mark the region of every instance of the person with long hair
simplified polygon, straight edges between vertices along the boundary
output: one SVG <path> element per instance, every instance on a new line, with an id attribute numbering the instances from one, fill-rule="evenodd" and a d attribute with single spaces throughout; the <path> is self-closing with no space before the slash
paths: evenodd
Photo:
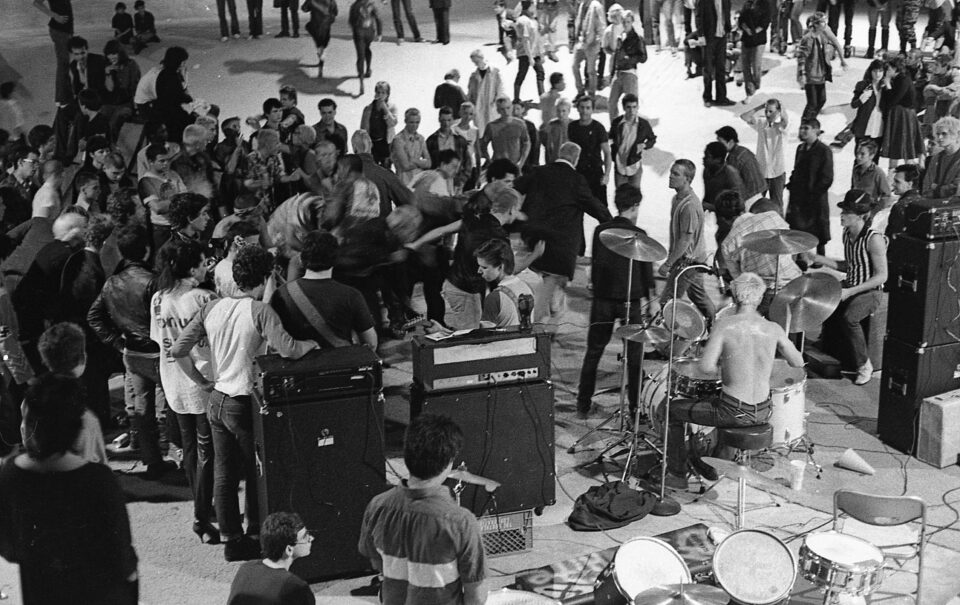
<path id="1" fill-rule="evenodd" d="M 110 130 L 115 136 L 120 132 L 120 128 L 134 113 L 133 98 L 141 76 L 141 71 L 137 63 L 129 57 L 121 44 L 116 40 L 110 40 L 105 45 L 104 52 L 107 62 L 105 69 L 105 86 L 106 92 L 102 96 L 102 102 L 101 113 L 107 116 L 110 126 Z"/>
<path id="2" fill-rule="evenodd" d="M 350 9 L 349 22 L 352 32 L 356 55 L 356 67 L 360 85 L 359 90 L 360 95 L 364 94 L 364 79 L 372 76 L 372 54 L 371 45 L 374 39 L 380 41 L 382 37 L 382 24 L 377 6 L 374 0 L 355 0 Z"/>
<path id="3" fill-rule="evenodd" d="M 214 293 L 199 286 L 207 279 L 208 265 L 201 245 L 197 242 L 172 239 L 162 250 L 157 262 L 159 270 L 157 290 L 152 296 L 150 306 L 150 338 L 161 347 L 160 366 L 160 379 L 170 410 L 175 414 L 182 440 L 183 456 L 182 465 L 194 497 L 194 513 L 193 530 L 201 540 L 214 544 L 220 541 L 219 531 L 209 521 L 212 510 L 214 453 L 210 425 L 206 415 L 209 393 L 190 377 L 194 372 L 203 378 L 199 382 L 212 380 L 212 373 L 209 364 L 209 345 L 205 342 L 198 344 L 183 361 L 173 358 L 169 350 L 180 334 L 182 329 L 205 304 L 217 297 Z"/>
<path id="4" fill-rule="evenodd" d="M 851 125 L 852 133 L 857 144 L 868 139 L 880 145 L 883 134 L 883 113 L 880 107 L 880 101 L 885 70 L 885 66 L 883 60 L 875 59 L 869 65 L 862 78 L 855 86 L 850 106 L 858 111 Z"/>
<path id="5" fill-rule="evenodd" d="M 880 99 L 880 108 L 884 115 L 883 144 L 879 155 L 889 158 L 889 165 L 892 170 L 901 160 L 910 161 L 921 157 L 924 147 L 919 120 L 916 114 L 916 89 L 906 67 L 906 57 L 898 56 L 887 62 Z"/>
<path id="6" fill-rule="evenodd" d="M 81 431 L 84 409 L 79 381 L 72 377 L 45 374 L 30 384 L 23 404 L 24 418 L 20 427 L 26 452 L 6 459 L 0 468 L 0 557 L 19 565 L 23 604 L 30 605 L 61 603 L 112 605 L 135 605 L 138 601 L 137 555 L 133 547 L 124 495 L 111 469 L 106 465 L 89 462 L 71 450 Z"/>
<path id="7" fill-rule="evenodd" d="M 305 5 L 309 8 L 310 18 L 305 28 L 312 38 L 314 42 L 318 59 L 318 79 L 323 77 L 324 58 L 326 48 L 329 44 L 331 27 L 338 14 L 338 8 L 336 0 L 311 0 Z"/>
<path id="8" fill-rule="evenodd" d="M 188 51 L 181 47 L 176 46 L 168 48 L 162 61 L 162 68 L 156 79 L 156 91 L 157 97 L 154 103 L 154 108 L 160 119 L 166 126 L 169 140 L 177 143 L 181 141 L 183 130 L 192 121 L 188 112 L 183 109 L 182 105 L 193 100 L 186 90 L 186 62 L 189 57 Z"/>

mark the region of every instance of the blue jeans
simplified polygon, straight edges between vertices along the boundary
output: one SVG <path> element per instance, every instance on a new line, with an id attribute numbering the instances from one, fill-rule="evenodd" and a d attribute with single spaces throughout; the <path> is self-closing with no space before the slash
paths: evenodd
<path id="1" fill-rule="evenodd" d="M 228 35 L 240 33 L 240 29 L 235 0 L 217 0 L 217 6 L 221 37 L 227 37 Z M 230 26 L 228 31 L 227 16 L 227 10 L 229 10 L 230 22 Z"/>
<path id="2" fill-rule="evenodd" d="M 772 410 L 769 399 L 756 405 L 742 405 L 739 400 L 721 392 L 720 394 L 710 399 L 699 401 L 681 399 L 672 402 L 670 409 L 667 469 L 674 475 L 686 476 L 687 448 L 685 438 L 685 423 L 691 423 L 724 428 L 746 426 L 753 426 L 766 423 L 770 416 Z"/>
<path id="3" fill-rule="evenodd" d="M 240 478 L 246 481 L 245 499 L 248 535 L 258 535 L 260 525 L 257 494 L 256 469 L 252 420 L 252 401 L 250 396 L 231 397 L 216 390 L 211 395 L 208 416 L 212 433 L 214 450 L 214 503 L 222 539 L 228 541 L 242 537 L 243 531 L 238 494 Z"/>
<path id="4" fill-rule="evenodd" d="M 147 465 L 161 462 L 163 458 L 159 443 L 159 432 L 157 418 L 157 389 L 160 384 L 159 367 L 159 355 L 152 357 L 141 354 L 124 352 L 123 359 L 125 370 L 125 406 L 131 422 L 131 428 L 136 430 L 139 440 L 141 461 Z"/>

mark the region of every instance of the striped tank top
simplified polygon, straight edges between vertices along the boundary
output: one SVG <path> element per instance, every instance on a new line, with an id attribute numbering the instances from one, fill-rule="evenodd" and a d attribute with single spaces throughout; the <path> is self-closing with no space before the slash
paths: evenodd
<path id="1" fill-rule="evenodd" d="M 844 250 L 844 256 L 847 262 L 846 275 L 841 285 L 845 288 L 857 286 L 870 279 L 875 271 L 869 254 L 868 245 L 869 239 L 875 235 L 886 238 L 883 234 L 872 229 L 872 225 L 867 223 L 856 238 L 852 237 L 848 229 L 844 229 L 842 238 Z"/>

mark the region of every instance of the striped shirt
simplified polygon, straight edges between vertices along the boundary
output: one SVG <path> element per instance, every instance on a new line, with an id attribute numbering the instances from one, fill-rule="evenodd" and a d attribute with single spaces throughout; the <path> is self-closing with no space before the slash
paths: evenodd
<path id="1" fill-rule="evenodd" d="M 886 239 L 882 233 L 873 230 L 872 225 L 866 225 L 857 237 L 853 238 L 848 229 L 844 229 L 842 237 L 844 249 L 844 256 L 847 263 L 846 275 L 841 285 L 845 288 L 858 286 L 871 278 L 875 271 L 869 252 L 868 243 L 872 236 L 878 236 Z"/>
<path id="2" fill-rule="evenodd" d="M 365 511 L 359 541 L 359 550 L 382 573 L 381 602 L 385 605 L 455 605 L 463 603 L 463 585 L 481 582 L 485 576 L 484 554 L 477 522 L 472 513 L 456 504 L 448 488 L 442 485 L 434 488 L 416 489 L 398 486 L 375 497 Z"/>

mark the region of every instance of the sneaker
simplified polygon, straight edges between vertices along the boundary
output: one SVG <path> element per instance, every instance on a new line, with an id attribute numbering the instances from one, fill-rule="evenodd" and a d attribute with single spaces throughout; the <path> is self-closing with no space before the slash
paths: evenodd
<path id="1" fill-rule="evenodd" d="M 229 39 L 229 37 L 227 36 L 222 36 L 220 39 L 221 42 L 227 42 Z"/>
<path id="2" fill-rule="evenodd" d="M 671 472 L 667 472 L 665 481 L 666 487 L 676 490 L 687 490 L 688 486 L 687 478 L 676 475 Z"/>
<path id="3" fill-rule="evenodd" d="M 125 454 L 138 452 L 140 447 L 137 438 L 136 440 L 130 432 L 126 432 L 115 438 L 110 444 L 106 446 L 107 451 L 113 454 Z"/>
<path id="4" fill-rule="evenodd" d="M 232 540 L 226 542 L 224 550 L 224 557 L 227 562 L 231 562 L 253 560 L 259 559 L 261 555 L 260 545 L 258 541 L 249 536 L 243 536 L 243 537 Z"/>
<path id="5" fill-rule="evenodd" d="M 241 38 L 241 34 L 237 33 L 232 34 L 232 36 L 233 39 L 237 40 Z"/>
<path id="6" fill-rule="evenodd" d="M 873 371 L 873 367 L 871 361 L 868 359 L 863 365 L 858 368 L 856 380 L 854 380 L 854 384 L 859 385 L 865 385 L 872 379 Z"/>

